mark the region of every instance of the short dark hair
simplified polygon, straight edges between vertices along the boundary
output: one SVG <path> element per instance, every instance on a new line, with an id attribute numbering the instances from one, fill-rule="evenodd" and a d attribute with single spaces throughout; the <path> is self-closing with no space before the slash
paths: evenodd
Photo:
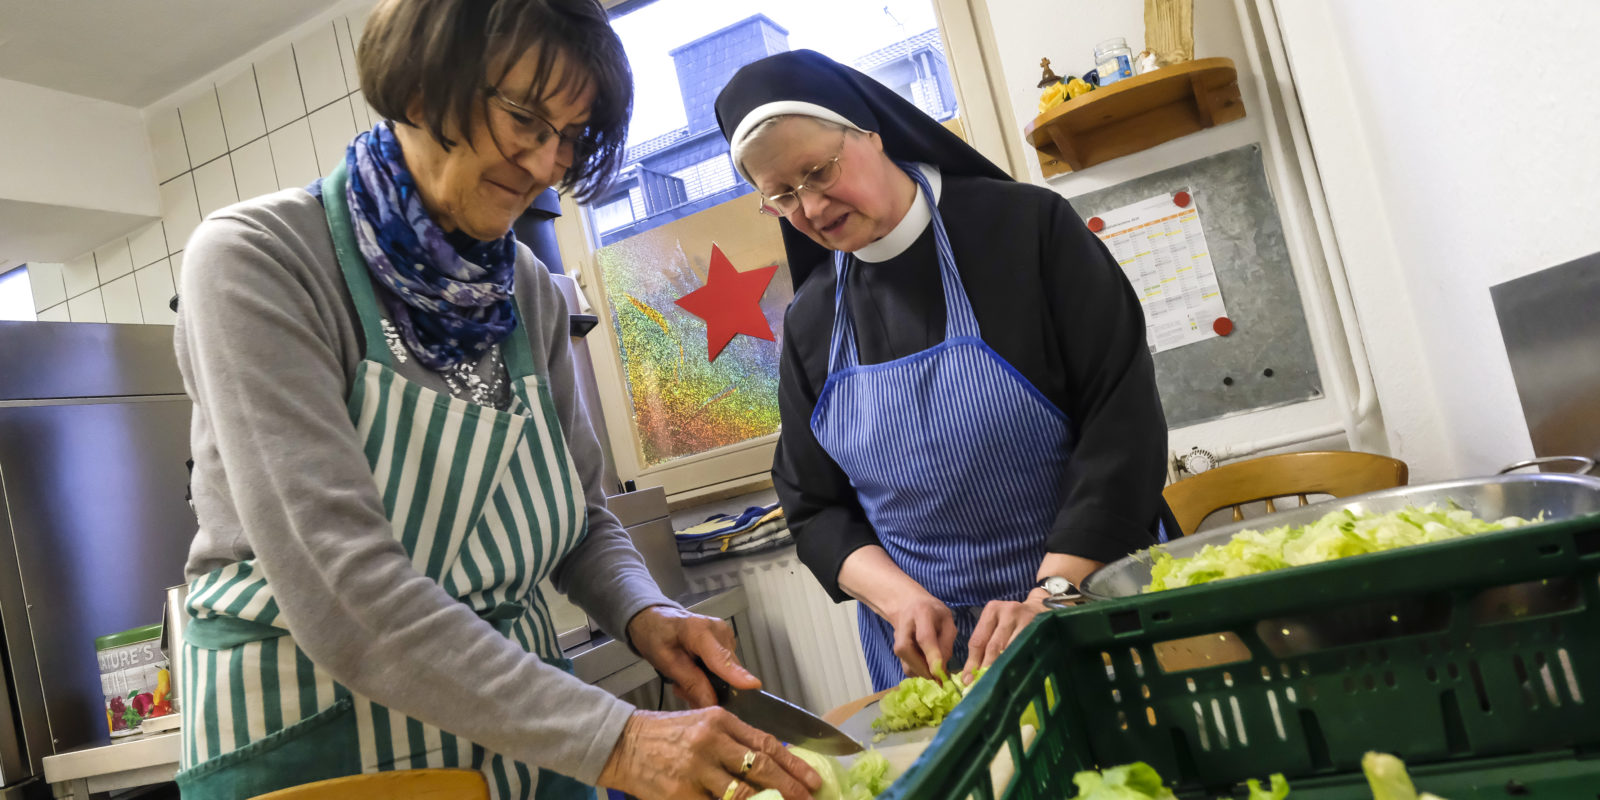
<path id="1" fill-rule="evenodd" d="M 603 192 L 622 164 L 633 95 L 632 77 L 623 47 L 598 0 L 382 0 L 369 16 L 356 53 L 360 84 L 368 103 L 384 117 L 401 124 L 413 124 L 406 114 L 409 104 L 421 97 L 421 125 L 447 150 L 458 144 L 445 133 L 452 126 L 463 135 L 472 130 L 475 109 L 486 109 L 488 86 L 497 86 L 524 52 L 537 51 L 536 78 L 526 98 L 509 98 L 519 103 L 590 86 L 596 91 L 580 146 L 560 188 L 573 190 L 580 201 L 589 200 Z M 556 60 L 567 60 L 560 85 L 548 86 Z"/>

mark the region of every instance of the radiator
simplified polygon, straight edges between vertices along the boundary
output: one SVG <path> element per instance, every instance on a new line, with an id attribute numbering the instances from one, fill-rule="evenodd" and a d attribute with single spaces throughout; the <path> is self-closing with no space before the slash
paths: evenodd
<path id="1" fill-rule="evenodd" d="M 749 669 L 762 679 L 765 689 L 819 714 L 872 692 L 857 632 L 855 601 L 836 605 L 797 557 L 793 545 L 767 553 L 734 558 L 685 568 L 692 591 L 707 591 L 742 585 L 748 597 L 751 632 L 743 632 Z"/>

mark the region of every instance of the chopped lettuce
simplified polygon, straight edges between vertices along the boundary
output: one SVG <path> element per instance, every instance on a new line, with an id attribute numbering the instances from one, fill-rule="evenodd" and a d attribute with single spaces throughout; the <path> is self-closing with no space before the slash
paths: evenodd
<path id="1" fill-rule="evenodd" d="M 1511 528 L 1536 522 L 1512 516 L 1495 521 L 1480 520 L 1464 509 L 1414 506 L 1383 514 L 1368 512 L 1359 514 L 1347 509 L 1333 512 L 1306 526 L 1281 526 L 1264 531 L 1244 530 L 1222 545 L 1207 545 L 1192 557 L 1175 557 L 1159 546 L 1152 549 L 1151 583 L 1144 588 L 1146 592 L 1162 591 L 1275 570 Z"/>
<path id="2" fill-rule="evenodd" d="M 1175 800 L 1175 796 L 1169 788 L 1165 786 L 1156 770 L 1144 762 L 1136 762 L 1099 771 L 1089 770 L 1076 773 L 1071 780 L 1078 789 L 1077 800 Z"/>
<path id="3" fill-rule="evenodd" d="M 865 791 L 868 798 L 873 797 L 887 789 L 893 781 L 890 763 L 884 755 L 875 750 L 867 750 L 859 755 L 845 773 L 844 781 L 852 787 L 852 791 L 859 789 Z"/>
<path id="4" fill-rule="evenodd" d="M 982 668 L 975 671 L 971 683 L 964 684 L 959 678 L 946 675 L 941 667 L 936 670 L 939 680 L 915 677 L 906 678 L 879 701 L 880 715 L 871 725 L 880 736 L 888 732 L 908 730 L 924 727 L 937 726 L 952 709 L 968 694 L 985 672 Z"/>

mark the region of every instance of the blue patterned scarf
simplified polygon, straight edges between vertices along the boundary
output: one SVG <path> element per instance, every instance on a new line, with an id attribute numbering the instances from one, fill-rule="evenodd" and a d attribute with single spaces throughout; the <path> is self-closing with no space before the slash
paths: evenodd
<path id="1" fill-rule="evenodd" d="M 379 292 L 403 340 L 420 363 L 435 371 L 482 355 L 514 330 L 513 269 L 516 255 L 514 235 L 509 232 L 495 241 L 483 242 L 461 235 L 447 236 L 427 213 L 393 131 L 384 122 L 357 136 L 347 149 L 346 164 L 349 175 L 347 196 L 357 241 L 369 270 L 386 291 Z"/>

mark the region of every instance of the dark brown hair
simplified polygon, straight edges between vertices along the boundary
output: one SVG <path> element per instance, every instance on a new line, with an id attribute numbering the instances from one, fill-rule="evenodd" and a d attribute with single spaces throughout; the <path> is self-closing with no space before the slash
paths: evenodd
<path id="1" fill-rule="evenodd" d="M 623 162 L 633 91 L 632 77 L 623 48 L 598 0 L 383 0 L 371 11 L 357 50 L 357 65 L 365 98 L 379 114 L 402 125 L 419 123 L 447 150 L 458 144 L 445 133 L 452 128 L 464 137 L 473 127 L 475 110 L 485 110 L 487 87 L 497 86 L 518 60 L 531 51 L 537 54 L 535 80 L 526 97 L 510 97 L 512 101 L 537 107 L 540 98 L 593 87 L 595 94 L 580 146 L 560 188 L 573 190 L 580 201 L 590 200 L 604 190 Z M 556 60 L 566 59 L 559 85 L 548 86 Z M 408 120 L 407 107 L 420 98 L 421 120 Z"/>

